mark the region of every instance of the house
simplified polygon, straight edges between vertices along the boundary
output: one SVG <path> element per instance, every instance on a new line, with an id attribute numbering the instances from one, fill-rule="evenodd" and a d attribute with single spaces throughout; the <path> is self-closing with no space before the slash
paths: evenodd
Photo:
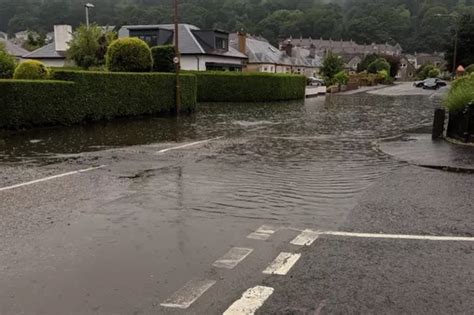
<path id="1" fill-rule="evenodd" d="M 265 39 L 261 37 L 248 35 L 242 32 L 230 34 L 230 45 L 241 52 L 248 56 L 248 62 L 245 71 L 252 72 L 281 73 L 296 73 L 308 76 L 314 76 L 321 66 L 320 58 L 316 56 L 310 59 L 310 51 L 296 47 L 286 47 L 288 50 L 281 50 L 273 46 Z"/>
<path id="2" fill-rule="evenodd" d="M 344 61 L 345 69 L 349 71 L 350 72 L 356 72 L 360 63 L 362 62 L 363 58 L 364 57 L 358 54 L 349 54 L 345 53 L 347 54 L 342 54 L 340 55 L 343 61 Z"/>
<path id="3" fill-rule="evenodd" d="M 416 63 L 416 57 L 415 60 L 414 60 L 412 55 L 405 55 L 400 58 L 400 62 L 399 71 L 396 78 L 402 81 L 408 81 L 413 80 L 416 76 L 416 69 L 417 71 L 416 65 L 412 62 L 415 61 Z"/>
<path id="4" fill-rule="evenodd" d="M 179 24 L 178 28 L 179 36 L 179 49 L 181 56 L 181 68 L 185 70 L 204 71 L 208 70 L 241 71 L 245 67 L 248 57 L 229 45 L 229 33 L 221 30 L 202 30 L 195 26 L 187 24 Z M 122 27 L 119 31 L 119 38 L 130 37 L 137 37 L 147 42 L 150 46 L 174 44 L 174 24 L 161 24 L 159 25 L 127 25 Z"/>
<path id="5" fill-rule="evenodd" d="M 427 64 L 432 64 L 441 69 L 444 69 L 447 65 L 444 54 L 435 52 L 434 54 L 422 53 L 415 54 L 416 60 L 416 64 L 417 68 L 419 68 Z"/>
<path id="6" fill-rule="evenodd" d="M 69 25 L 54 25 L 54 41 L 34 51 L 23 56 L 24 59 L 31 59 L 40 61 L 48 66 L 57 67 L 63 67 L 67 65 L 66 56 L 66 52 L 69 47 L 69 43 L 72 39 L 72 27 Z"/>
<path id="7" fill-rule="evenodd" d="M 400 56 L 402 53 L 402 48 L 399 44 L 393 45 L 387 43 L 381 44 L 376 44 L 376 43 L 360 45 L 352 40 L 348 41 L 328 39 L 330 40 L 321 39 L 301 38 L 298 39 L 290 37 L 281 43 L 280 46 L 290 41 L 294 46 L 308 49 L 313 45 L 316 50 L 316 54 L 323 56 L 332 51 L 334 54 L 343 55 L 348 54 L 364 56 L 370 54 L 381 54 L 395 56 Z"/>
<path id="8" fill-rule="evenodd" d="M 12 42 L 11 41 L 0 38 L 0 44 L 2 44 L 5 46 L 6 50 L 9 54 L 13 56 L 18 60 L 20 60 L 25 54 L 29 53 L 29 52 L 20 46 L 15 44 Z"/>

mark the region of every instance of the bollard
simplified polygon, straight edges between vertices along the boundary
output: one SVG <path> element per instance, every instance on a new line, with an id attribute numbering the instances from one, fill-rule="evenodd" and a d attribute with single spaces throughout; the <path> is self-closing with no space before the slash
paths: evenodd
<path id="1" fill-rule="evenodd" d="M 443 137 L 444 130 L 444 126 L 445 118 L 446 114 L 445 109 L 440 108 L 436 109 L 435 109 L 433 125 L 432 134 L 432 138 L 433 140 L 438 139 Z"/>

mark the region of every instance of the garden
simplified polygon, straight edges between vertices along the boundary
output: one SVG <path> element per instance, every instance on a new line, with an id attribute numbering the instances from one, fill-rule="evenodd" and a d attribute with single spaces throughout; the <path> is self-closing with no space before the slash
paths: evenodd
<path id="1" fill-rule="evenodd" d="M 23 61 L 19 63 L 0 46 L 0 89 L 2 93 L 0 100 L 0 128 L 14 129 L 38 126 L 63 125 L 133 116 L 166 114 L 175 112 L 176 100 L 176 77 L 174 60 L 175 54 L 173 46 L 150 47 L 143 41 L 137 38 L 125 38 L 117 39 L 114 34 L 103 32 L 95 25 L 88 28 L 82 25 L 75 33 L 68 52 L 68 59 L 73 61 L 77 68 L 49 68 L 40 62 L 32 60 Z M 179 76 L 181 105 L 180 112 L 195 112 L 198 102 L 267 102 L 305 99 L 305 80 L 304 76 L 248 73 L 205 72 L 181 72 Z"/>

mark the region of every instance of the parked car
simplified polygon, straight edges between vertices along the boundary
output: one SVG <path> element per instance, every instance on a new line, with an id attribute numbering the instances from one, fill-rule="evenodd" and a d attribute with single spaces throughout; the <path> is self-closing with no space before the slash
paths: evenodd
<path id="1" fill-rule="evenodd" d="M 308 78 L 308 85 L 313 86 L 325 86 L 325 84 L 324 80 L 317 78 L 313 77 L 309 77 L 311 78 Z"/>
<path id="2" fill-rule="evenodd" d="M 440 79 L 436 78 L 430 78 L 420 81 L 415 81 L 413 85 L 418 88 L 430 89 L 437 89 L 441 87 L 445 86 L 448 84 L 446 82 Z M 426 84 L 426 88 L 425 86 Z"/>
<path id="3" fill-rule="evenodd" d="M 443 86 L 447 86 L 446 82 L 443 81 L 439 79 L 426 79 L 423 85 L 423 89 L 431 89 L 436 90 Z"/>

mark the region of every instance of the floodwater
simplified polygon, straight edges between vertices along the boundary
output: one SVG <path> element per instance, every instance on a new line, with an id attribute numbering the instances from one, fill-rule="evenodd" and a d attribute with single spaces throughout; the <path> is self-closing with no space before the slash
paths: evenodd
<path id="1" fill-rule="evenodd" d="M 201 104 L 195 114 L 178 118 L 167 117 L 116 121 L 86 125 L 0 134 L 0 170 L 10 168 L 15 176 L 18 169 L 40 171 L 49 170 L 51 175 L 103 164 L 107 166 L 97 171 L 57 179 L 3 192 L 0 225 L 1 258 L 0 314 L 159 314 L 178 314 L 159 305 L 191 279 L 210 279 L 219 281 L 185 313 L 202 314 L 220 314 L 248 288 L 261 284 L 265 276 L 261 271 L 280 253 L 294 250 L 289 243 L 303 228 L 337 230 L 366 188 L 402 164 L 373 149 L 373 142 L 381 138 L 392 137 L 430 124 L 436 101 L 424 96 L 388 96 L 357 94 L 310 99 L 303 103 L 259 104 Z M 235 270 L 217 270 L 211 264 L 234 246 L 255 249 Z M 262 225 L 280 228 L 268 241 L 256 241 L 245 237 Z M 158 154 L 158 150 L 188 143 L 218 137 L 209 143 Z"/>
<path id="2" fill-rule="evenodd" d="M 65 159 L 78 153 L 120 147 L 176 142 L 180 143 L 224 136 L 224 140 L 217 143 L 213 153 L 200 158 L 199 164 L 188 163 L 185 167 L 186 186 L 190 193 L 177 195 L 175 188 L 169 188 L 168 183 L 181 176 L 183 164 L 175 168 L 148 172 L 146 181 L 140 183 L 141 204 L 148 202 L 144 193 L 153 191 L 150 207 L 154 204 L 180 208 L 184 207 L 196 214 L 208 213 L 247 218 L 263 218 L 270 221 L 295 222 L 303 226 L 317 219 L 323 225 L 329 224 L 353 206 L 356 197 L 372 183 L 400 164 L 373 149 L 373 143 L 377 139 L 396 136 L 413 129 L 430 124 L 435 101 L 422 96 L 406 96 L 390 97 L 359 94 L 355 95 L 340 95 L 309 99 L 304 103 L 256 104 L 201 104 L 196 114 L 179 118 L 167 117 L 116 121 L 96 124 L 10 133 L 0 141 L 1 159 L 7 163 L 18 162 L 45 163 Z M 154 194 L 158 186 L 160 194 Z M 182 199 L 176 204 L 176 198 Z"/>

